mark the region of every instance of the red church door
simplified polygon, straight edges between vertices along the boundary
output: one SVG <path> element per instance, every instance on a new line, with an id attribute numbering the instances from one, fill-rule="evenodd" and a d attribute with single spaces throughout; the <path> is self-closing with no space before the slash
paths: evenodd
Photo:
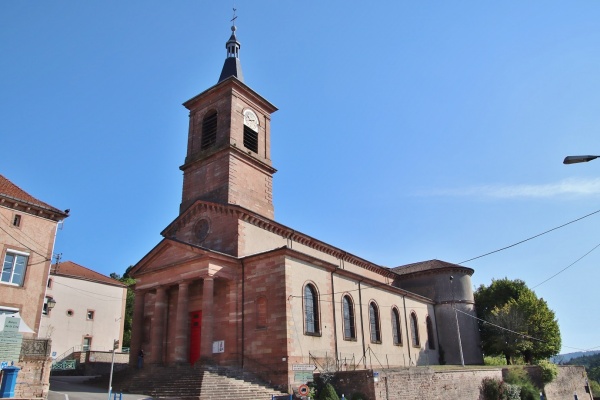
<path id="1" fill-rule="evenodd" d="M 190 362 L 192 365 L 199 360 L 201 352 L 201 329 L 202 311 L 195 311 L 190 313 L 190 318 L 191 322 L 190 325 L 191 330 L 190 335 Z"/>

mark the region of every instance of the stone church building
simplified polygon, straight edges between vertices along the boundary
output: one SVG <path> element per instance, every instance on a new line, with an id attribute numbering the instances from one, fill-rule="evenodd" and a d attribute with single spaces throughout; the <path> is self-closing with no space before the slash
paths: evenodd
<path id="1" fill-rule="evenodd" d="M 277 107 L 244 83 L 239 56 L 240 44 L 236 38 L 235 25 L 226 44 L 227 55 L 218 83 L 183 104 L 190 111 L 187 153 L 183 165 L 183 189 L 179 216 L 161 232 L 163 239 L 130 271 L 136 282 L 130 364 L 136 365 L 139 350 L 144 349 L 146 363 L 166 365 L 205 362 L 248 369 L 278 385 L 288 388 L 306 382 L 307 364 L 315 365 L 318 370 L 376 368 L 440 364 L 479 364 L 483 362 L 475 313 L 470 268 L 435 260 L 392 268 L 383 267 L 275 221 L 272 197 L 272 178 L 276 171 L 272 164 L 270 120 Z"/>

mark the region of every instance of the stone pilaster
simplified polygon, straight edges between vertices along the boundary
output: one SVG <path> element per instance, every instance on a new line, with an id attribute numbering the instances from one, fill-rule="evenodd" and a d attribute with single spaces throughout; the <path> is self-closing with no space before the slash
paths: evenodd
<path id="1" fill-rule="evenodd" d="M 189 282 L 183 282 L 179 284 L 179 288 L 177 300 L 176 331 L 174 355 L 174 361 L 177 363 L 183 363 L 189 360 L 189 329 L 188 325 L 189 315 L 188 305 L 189 289 Z"/>
<path id="2" fill-rule="evenodd" d="M 135 295 L 134 304 L 133 321 L 130 346 L 130 360 L 129 362 L 131 366 L 136 366 L 139 352 L 142 348 L 142 338 L 143 332 L 145 296 L 146 291 L 136 290 L 134 294 Z"/>
<path id="3" fill-rule="evenodd" d="M 167 302 L 166 289 L 165 287 L 159 287 L 156 291 L 153 320 L 152 325 L 149 363 L 162 363 L 163 359 L 163 349 L 165 326 L 164 322 Z"/>
<path id="4" fill-rule="evenodd" d="M 212 358 L 212 348 L 214 329 L 214 277 L 207 277 L 203 279 L 202 317 L 202 325 L 201 348 L 201 358 Z"/>

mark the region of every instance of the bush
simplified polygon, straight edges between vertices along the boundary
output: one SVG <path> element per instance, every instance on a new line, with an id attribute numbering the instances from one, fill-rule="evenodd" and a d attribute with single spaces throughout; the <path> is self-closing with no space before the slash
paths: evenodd
<path id="1" fill-rule="evenodd" d="M 340 400 L 332 385 L 328 382 L 320 392 L 318 398 L 318 400 Z"/>
<path id="2" fill-rule="evenodd" d="M 499 356 L 485 356 L 484 359 L 484 365 L 492 366 L 505 365 L 506 365 L 506 361 L 505 357 Z"/>
<path id="3" fill-rule="evenodd" d="M 527 373 L 524 368 L 510 368 L 507 373 L 505 379 L 506 382 L 520 387 L 520 400 L 539 400 L 539 389 L 534 386 Z"/>
<path id="4" fill-rule="evenodd" d="M 506 386 L 504 382 L 498 381 L 492 378 L 484 378 L 480 387 L 480 394 L 484 400 L 506 400 Z"/>
<path id="5" fill-rule="evenodd" d="M 527 384 L 520 385 L 521 392 L 520 395 L 521 400 L 539 400 L 540 396 L 539 395 L 539 389 L 538 389 L 530 382 Z"/>
<path id="6" fill-rule="evenodd" d="M 541 370 L 541 377 L 544 384 L 548 384 L 554 380 L 558 374 L 558 367 L 554 364 L 547 360 L 542 360 L 537 363 Z"/>
<path id="7" fill-rule="evenodd" d="M 520 393 L 521 395 L 521 387 L 517 385 L 507 384 L 506 385 L 506 399 L 509 400 L 520 400 L 521 398 Z"/>
<path id="8" fill-rule="evenodd" d="M 367 400 L 367 398 L 364 394 L 359 392 L 352 393 L 351 400 Z"/>

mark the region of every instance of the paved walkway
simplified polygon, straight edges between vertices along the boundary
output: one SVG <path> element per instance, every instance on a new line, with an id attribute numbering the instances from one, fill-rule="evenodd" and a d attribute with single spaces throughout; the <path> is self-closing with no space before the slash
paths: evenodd
<path id="1" fill-rule="evenodd" d="M 85 383 L 92 377 L 84 376 L 59 376 L 50 378 L 50 388 L 48 400 L 108 400 L 108 387 L 104 389 Z M 122 394 L 122 400 L 152 400 L 152 398 L 141 394 Z M 119 394 L 117 394 L 117 400 L 119 399 Z M 110 400 L 114 398 L 112 394 Z"/>

